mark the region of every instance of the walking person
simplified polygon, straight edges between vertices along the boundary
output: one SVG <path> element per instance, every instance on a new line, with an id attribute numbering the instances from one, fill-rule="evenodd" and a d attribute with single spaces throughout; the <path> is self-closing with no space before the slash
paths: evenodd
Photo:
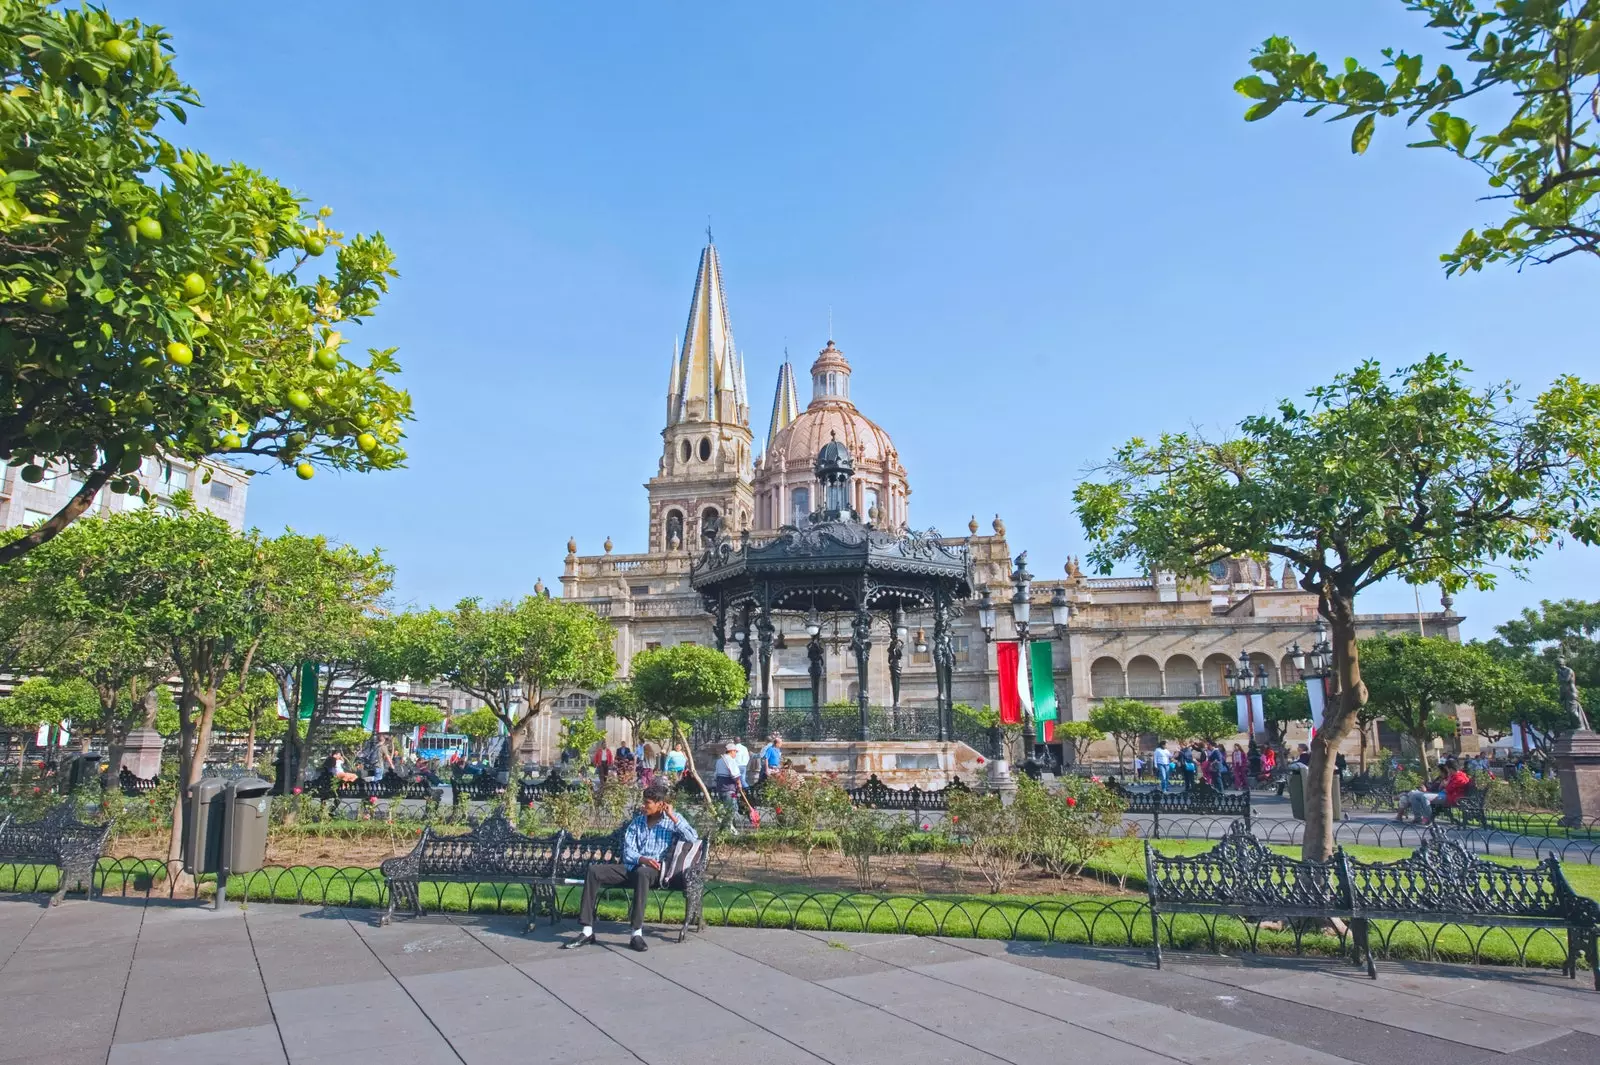
<path id="1" fill-rule="evenodd" d="M 1192 789 L 1195 782 L 1197 770 L 1193 749 L 1186 745 L 1180 748 L 1178 768 L 1184 782 L 1185 791 Z"/>
<path id="2" fill-rule="evenodd" d="M 1168 791 L 1172 766 L 1172 758 L 1170 753 L 1167 749 L 1166 742 L 1162 740 L 1153 751 L 1152 759 L 1159 781 L 1160 791 L 1164 793 Z"/>
<path id="3" fill-rule="evenodd" d="M 688 821 L 676 813 L 667 799 L 667 788 L 658 782 L 644 789 L 640 810 L 624 830 L 622 862 L 592 864 L 586 870 L 580 912 L 582 929 L 578 938 L 564 945 L 564 949 L 573 949 L 595 943 L 594 928 L 599 892 L 604 887 L 627 885 L 632 889 L 630 916 L 630 947 L 637 952 L 649 949 L 642 933 L 649 890 L 661 885 L 661 869 L 669 848 L 676 839 L 693 845 L 699 838 Z"/>
<path id="4" fill-rule="evenodd" d="M 663 767 L 670 781 L 675 784 L 687 766 L 687 758 L 681 743 L 675 743 L 665 757 Z"/>
<path id="5" fill-rule="evenodd" d="M 744 786 L 748 786 L 748 768 L 751 761 L 751 753 L 741 740 L 734 740 L 735 750 L 739 770 L 738 777 L 739 783 Z"/>
<path id="6" fill-rule="evenodd" d="M 1230 759 L 1234 786 L 1236 790 L 1243 791 L 1248 790 L 1248 763 L 1244 749 L 1240 744 L 1234 743 Z"/>
<path id="7" fill-rule="evenodd" d="M 714 769 L 714 796 L 725 809 L 724 821 L 730 832 L 737 834 L 734 825 L 742 783 L 737 752 L 739 744 L 731 740 L 725 745 L 724 754 L 717 759 Z"/>

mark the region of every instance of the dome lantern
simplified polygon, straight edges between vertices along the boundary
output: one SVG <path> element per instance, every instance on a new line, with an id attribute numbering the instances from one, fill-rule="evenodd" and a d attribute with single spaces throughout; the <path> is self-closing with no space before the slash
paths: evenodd
<path id="1" fill-rule="evenodd" d="M 814 473 L 824 492 L 826 520 L 858 520 L 851 503 L 852 495 L 851 484 L 854 474 L 854 461 L 848 448 L 838 440 L 836 433 L 830 432 L 830 441 L 819 450 L 814 465 Z"/>

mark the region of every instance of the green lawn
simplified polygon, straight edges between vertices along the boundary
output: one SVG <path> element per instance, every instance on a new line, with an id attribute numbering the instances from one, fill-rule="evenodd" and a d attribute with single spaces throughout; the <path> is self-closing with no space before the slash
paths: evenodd
<path id="1" fill-rule="evenodd" d="M 1152 941 L 1148 907 L 1141 895 L 993 895 L 887 896 L 841 891 L 817 891 L 755 884 L 715 883 L 708 890 L 703 911 L 707 924 L 1005 939 L 1148 949 Z M 1388 956 L 1559 967 L 1565 958 L 1565 933 L 1541 929 L 1439 927 L 1431 924 L 1373 922 L 1375 948 Z M 374 868 L 298 867 L 235 875 L 227 885 L 230 899 L 379 908 L 388 904 L 381 876 Z M 1297 937 L 1292 930 L 1262 929 L 1234 918 L 1179 914 L 1162 917 L 1162 940 L 1170 949 L 1236 952 L 1336 954 L 1344 949 L 1336 937 L 1316 930 Z M 424 885 L 421 894 L 425 910 L 461 913 L 526 913 L 529 893 L 519 885 Z M 166 896 L 167 886 L 162 862 L 105 859 L 97 876 L 107 894 Z M 1143 889 L 1143 841 L 1122 841 L 1095 861 L 1093 871 L 1105 880 L 1123 877 L 1130 890 Z M 0 865 L 0 891 L 53 891 L 58 881 L 54 867 Z M 682 921 L 684 903 L 680 894 L 656 894 L 650 905 L 652 919 L 672 925 Z M 1600 898 L 1600 868 L 1570 864 L 1564 868 L 1575 889 Z M 1202 840 L 1162 840 L 1155 845 L 1165 854 L 1196 854 L 1215 845 Z M 1346 850 L 1363 860 L 1400 858 L 1411 852 L 1405 849 L 1351 846 Z M 602 900 L 601 919 L 619 920 L 626 916 L 626 895 L 617 892 Z M 558 906 L 565 916 L 576 916 L 580 891 L 571 885 L 558 891 Z M 215 890 L 210 877 L 201 877 L 202 894 Z M 1527 859 L 1495 859 L 1510 865 L 1533 864 Z M 1281 853 L 1296 854 L 1293 847 L 1275 847 Z"/>

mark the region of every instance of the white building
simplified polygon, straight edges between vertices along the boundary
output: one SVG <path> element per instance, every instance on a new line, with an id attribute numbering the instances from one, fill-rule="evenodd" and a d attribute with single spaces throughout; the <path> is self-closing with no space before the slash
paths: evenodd
<path id="1" fill-rule="evenodd" d="M 152 492 L 159 507 L 179 491 L 188 491 L 199 508 L 220 516 L 236 529 L 243 529 L 250 472 L 214 459 L 197 464 L 146 458 L 139 472 L 141 483 Z M 21 467 L 5 467 L 0 475 L 0 529 L 36 524 L 53 516 L 82 488 L 82 476 L 68 473 L 63 463 L 47 468 L 43 478 L 33 485 L 21 479 Z M 103 488 L 84 515 L 86 517 L 136 509 L 146 505 L 139 496 L 118 494 Z"/>

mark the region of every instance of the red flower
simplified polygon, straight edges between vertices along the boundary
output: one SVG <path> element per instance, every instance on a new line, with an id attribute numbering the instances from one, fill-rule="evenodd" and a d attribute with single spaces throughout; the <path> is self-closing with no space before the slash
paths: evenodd
<path id="1" fill-rule="evenodd" d="M 531 809 L 535 809 L 535 801 L 528 801 L 527 808 Z"/>
<path id="2" fill-rule="evenodd" d="M 378 800 L 376 796 L 372 797 L 369 797 L 369 804 L 374 805 L 378 804 Z"/>
<path id="3" fill-rule="evenodd" d="M 920 826 L 922 831 L 931 831 L 931 825 L 928 823 L 924 823 Z"/>
<path id="4" fill-rule="evenodd" d="M 775 814 L 781 816 L 782 812 L 781 805 L 774 808 Z"/>
<path id="5" fill-rule="evenodd" d="M 984 758 L 980 756 L 976 760 L 978 764 L 984 764 L 985 760 Z"/>
<path id="6" fill-rule="evenodd" d="M 36 795 L 40 793 L 40 788 L 36 786 L 32 789 L 32 793 Z"/>
<path id="7" fill-rule="evenodd" d="M 1067 807 L 1075 807 L 1077 804 L 1077 798 L 1070 796 L 1065 799 Z"/>
<path id="8" fill-rule="evenodd" d="M 959 816 L 952 816 L 950 819 L 952 823 L 959 823 Z"/>
<path id="9" fill-rule="evenodd" d="M 293 794 L 298 795 L 302 793 L 302 789 L 297 786 L 293 788 Z"/>

